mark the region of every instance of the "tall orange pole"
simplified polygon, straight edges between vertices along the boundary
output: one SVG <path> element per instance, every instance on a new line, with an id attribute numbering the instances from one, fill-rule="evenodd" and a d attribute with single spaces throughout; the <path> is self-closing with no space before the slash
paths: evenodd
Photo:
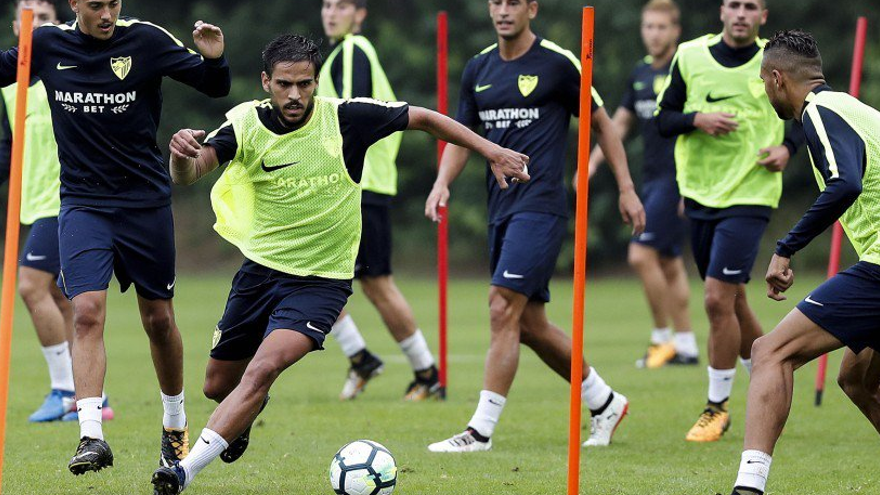
<path id="1" fill-rule="evenodd" d="M 577 495 L 579 491 L 579 477 L 581 442 L 581 384 L 583 380 L 583 343 L 587 245 L 589 176 L 588 167 L 590 157 L 593 59 L 594 19 L 594 7 L 584 7 L 582 16 L 581 77 L 578 153 L 578 171 L 576 207 L 575 252 L 573 295 L 572 353 L 570 377 L 570 401 L 568 495 Z"/>
<path id="2" fill-rule="evenodd" d="M 439 379 L 441 387 L 440 397 L 445 400 L 448 388 L 448 250 L 448 212 L 447 207 L 439 207 L 438 211 L 440 219 L 438 226 L 438 255 L 439 329 Z M 440 11 L 437 17 L 437 104 L 438 112 L 444 115 L 448 115 L 448 16 L 446 11 Z M 446 142 L 438 140 L 437 145 L 437 163 L 439 168 Z"/>
<path id="3" fill-rule="evenodd" d="M 21 15 L 17 73 L 17 92 L 14 116 L 13 141 L 10 173 L 2 289 L 2 300 L 0 300 L 0 491 L 2 491 L 2 478 L 5 443 L 11 349 L 18 255 L 21 200 L 22 168 L 25 140 L 25 124 L 30 74 L 32 43 L 33 13 L 32 9 L 24 8 Z"/>

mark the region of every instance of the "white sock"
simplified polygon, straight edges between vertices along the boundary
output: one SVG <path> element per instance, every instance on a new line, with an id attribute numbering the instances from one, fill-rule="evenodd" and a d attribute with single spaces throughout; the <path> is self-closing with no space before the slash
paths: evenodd
<path id="1" fill-rule="evenodd" d="M 78 418 L 80 426 L 80 438 L 87 437 L 102 440 L 104 439 L 102 428 L 102 405 L 103 399 L 100 397 L 92 397 L 78 400 L 77 403 Z"/>
<path id="2" fill-rule="evenodd" d="M 182 390 L 179 395 L 169 396 L 161 392 L 161 396 L 164 410 L 163 419 L 163 425 L 165 428 L 182 429 L 186 427 L 187 421 L 184 406 L 184 393 Z"/>
<path id="3" fill-rule="evenodd" d="M 207 428 L 202 430 L 199 438 L 195 441 L 187 457 L 180 461 L 180 465 L 184 470 L 186 474 L 186 481 L 185 486 L 189 486 L 196 475 L 216 458 L 228 447 L 228 443 L 217 433 Z"/>
<path id="4" fill-rule="evenodd" d="M 478 406 L 473 416 L 467 425 L 474 429 L 481 435 L 487 437 L 491 437 L 502 412 L 506 402 L 506 398 L 497 393 L 486 390 L 482 390 L 480 394 L 480 398 Z"/>
<path id="5" fill-rule="evenodd" d="M 582 398 L 590 410 L 596 410 L 602 408 L 608 401 L 613 391 L 605 382 L 594 368 L 590 367 L 590 371 L 588 376 L 582 383 Z"/>
<path id="6" fill-rule="evenodd" d="M 730 397 L 736 372 L 736 368 L 724 370 L 715 369 L 710 366 L 708 369 L 709 381 L 708 398 L 710 402 L 721 403 L 725 401 Z"/>
<path id="7" fill-rule="evenodd" d="M 651 343 L 655 345 L 663 344 L 667 343 L 671 341 L 673 337 L 671 329 L 667 327 L 663 328 L 656 328 L 652 330 L 651 335 Z"/>
<path id="8" fill-rule="evenodd" d="M 746 368 L 750 376 L 752 372 L 752 362 L 751 358 L 747 359 L 741 357 L 740 359 L 740 363 Z"/>
<path id="9" fill-rule="evenodd" d="M 417 372 L 425 370 L 431 367 L 435 364 L 434 358 L 420 329 L 417 329 L 413 335 L 399 343 L 401 349 L 407 357 L 413 370 Z"/>
<path id="10" fill-rule="evenodd" d="M 48 368 L 52 389 L 74 392 L 74 385 L 72 369 L 72 363 L 70 355 L 68 342 L 65 341 L 60 344 L 44 347 L 42 349 Z"/>
<path id="11" fill-rule="evenodd" d="M 687 357 L 698 357 L 699 353 L 697 342 L 693 331 L 688 331 L 684 332 L 676 332 L 674 335 L 674 344 L 677 353 Z"/>
<path id="12" fill-rule="evenodd" d="M 331 329 L 330 335 L 337 341 L 346 357 L 350 358 L 366 348 L 366 344 L 355 323 L 351 315 L 347 315 L 336 322 Z"/>
<path id="13" fill-rule="evenodd" d="M 772 459 L 771 455 L 755 450 L 747 450 L 742 453 L 741 462 L 735 485 L 737 487 L 754 488 L 764 493 Z"/>

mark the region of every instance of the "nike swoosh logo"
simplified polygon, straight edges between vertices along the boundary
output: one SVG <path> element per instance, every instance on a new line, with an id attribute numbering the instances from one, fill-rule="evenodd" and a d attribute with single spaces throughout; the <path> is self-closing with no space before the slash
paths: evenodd
<path id="1" fill-rule="evenodd" d="M 724 275 L 730 276 L 735 275 L 741 274 L 743 270 L 742 269 L 738 270 L 731 270 L 726 267 L 724 267 L 722 271 Z"/>
<path id="2" fill-rule="evenodd" d="M 478 93 L 485 91 L 491 88 L 492 86 L 492 84 L 487 84 L 489 85 L 482 85 L 484 86 L 477 85 L 475 88 L 475 92 Z"/>
<path id="3" fill-rule="evenodd" d="M 39 256 L 28 253 L 26 254 L 26 259 L 29 261 L 39 261 L 44 260 L 48 257 L 45 255 L 41 255 Z"/>
<path id="4" fill-rule="evenodd" d="M 56 69 L 60 71 L 77 68 L 78 67 L 74 65 L 72 66 L 63 65 L 59 62 L 56 67 Z"/>
<path id="5" fill-rule="evenodd" d="M 320 332 L 324 333 L 323 330 L 320 329 L 312 325 L 311 322 L 307 322 L 306 327 L 311 330 Z"/>
<path id="6" fill-rule="evenodd" d="M 293 162 L 291 163 L 274 166 L 267 166 L 264 161 L 263 163 L 262 161 L 261 168 L 266 172 L 270 172 L 274 171 L 294 165 L 295 165 L 301 162 L 297 161 L 298 162 Z"/>
<path id="7" fill-rule="evenodd" d="M 747 460 L 747 464 L 763 464 L 763 462 L 758 460 L 753 460 L 749 459 L 751 460 Z"/>
<path id="8" fill-rule="evenodd" d="M 489 403 L 499 407 L 503 405 L 499 403 L 494 401 L 494 400 L 489 399 L 488 401 Z"/>
<path id="9" fill-rule="evenodd" d="M 805 299 L 805 302 L 821 307 L 824 307 L 824 304 L 816 301 L 811 298 L 811 296 L 807 296 Z"/>
<path id="10" fill-rule="evenodd" d="M 167 290 L 172 290 L 174 287 L 176 283 L 176 276 L 172 283 L 171 283 L 167 285 Z"/>
<path id="11" fill-rule="evenodd" d="M 714 98 L 716 97 L 712 97 L 711 93 L 706 95 L 706 101 L 709 103 L 713 103 L 722 101 L 727 100 L 733 98 L 737 96 L 739 96 L 735 94 L 721 97 Z"/>
<path id="12" fill-rule="evenodd" d="M 513 274 L 505 270 L 503 274 L 503 277 L 507 279 L 523 279 L 524 275 L 517 274 Z"/>
<path id="13" fill-rule="evenodd" d="M 652 240 L 657 236 L 653 233 L 647 233 L 647 232 L 640 235 L 639 238 L 640 241 L 648 241 Z"/>
<path id="14" fill-rule="evenodd" d="M 211 442 L 210 442 L 206 440 L 202 437 L 200 435 L 199 439 L 208 445 L 210 445 Z"/>

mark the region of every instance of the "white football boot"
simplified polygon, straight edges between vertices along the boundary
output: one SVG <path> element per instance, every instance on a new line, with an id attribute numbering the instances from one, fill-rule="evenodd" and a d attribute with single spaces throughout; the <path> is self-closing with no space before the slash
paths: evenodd
<path id="1" fill-rule="evenodd" d="M 468 452 L 489 451 L 492 447 L 492 443 L 491 438 L 486 442 L 479 441 L 475 438 L 470 430 L 467 430 L 446 440 L 428 445 L 428 451 L 438 453 L 461 453 Z"/>
<path id="2" fill-rule="evenodd" d="M 610 445 L 613 435 L 617 428 L 628 412 L 628 399 L 620 393 L 614 392 L 614 396 L 611 402 L 601 414 L 596 415 L 591 418 L 590 436 L 587 441 L 583 443 L 583 447 L 600 446 L 606 446 Z"/>

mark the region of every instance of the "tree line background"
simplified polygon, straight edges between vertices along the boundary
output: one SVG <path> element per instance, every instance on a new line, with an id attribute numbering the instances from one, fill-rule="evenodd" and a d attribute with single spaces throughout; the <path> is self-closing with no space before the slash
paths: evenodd
<path id="1" fill-rule="evenodd" d="M 166 153 L 169 138 L 178 128 L 214 129 L 224 121 L 224 113 L 240 101 L 265 98 L 259 82 L 262 49 L 275 35 L 291 31 L 323 40 L 320 18 L 321 0 L 196 0 L 176 2 L 124 0 L 123 14 L 160 24 L 192 48 L 191 25 L 200 19 L 219 25 L 226 35 L 226 54 L 232 67 L 233 85 L 230 96 L 214 101 L 170 80 L 163 86 L 165 102 L 158 143 Z M 369 0 L 369 14 L 363 32 L 374 43 L 399 99 L 435 109 L 435 27 L 437 11 L 448 11 L 450 26 L 450 108 L 454 116 L 461 72 L 468 59 L 496 40 L 485 0 Z M 769 0 L 770 15 L 761 35 L 768 37 L 777 29 L 802 28 L 813 33 L 821 46 L 828 81 L 836 90 L 848 89 L 855 22 L 858 15 L 869 16 L 869 34 L 861 99 L 878 108 L 880 104 L 880 20 L 876 0 L 821 1 L 817 0 Z M 435 226 L 423 217 L 424 201 L 435 178 L 435 143 L 426 135 L 415 132 L 405 134 L 399 158 L 399 193 L 393 206 L 395 265 L 401 270 L 430 273 L 434 270 Z M 645 55 L 639 33 L 641 0 L 596 0 L 595 83 L 611 113 L 620 101 L 630 69 Z M 235 249 L 213 233 L 209 191 L 218 173 L 191 187 L 174 187 L 174 207 L 177 230 L 179 264 L 183 270 L 208 270 L 240 261 Z M 474 274 L 487 265 L 485 164 L 474 157 L 451 191 L 450 250 L 452 271 Z M 590 191 L 589 263 L 592 271 L 614 271 L 624 267 L 630 231 L 620 223 L 615 182 L 606 168 L 592 180 Z M 817 191 L 805 150 L 801 150 L 784 173 L 785 187 L 782 202 L 769 227 L 755 273 L 762 271 L 776 238 L 781 237 L 815 198 Z M 580 3 L 573 0 L 540 0 L 540 11 L 532 26 L 536 33 L 580 54 Z M 720 29 L 719 0 L 678 0 L 682 11 L 683 41 Z M 799 256 L 801 268 L 824 269 L 829 243 L 827 234 Z M 3 47 L 16 45 L 11 26 L 15 3 L 9 0 L 0 25 L 9 27 L 0 34 Z M 640 185 L 641 145 L 637 138 L 626 143 L 635 182 Z M 568 240 L 559 259 L 559 270 L 567 273 L 572 263 L 573 240 Z M 566 166 L 570 178 L 576 165 L 575 126 L 573 122 Z M 57 2 L 62 20 L 73 19 L 66 1 Z M 846 249 L 848 259 L 854 258 L 851 248 Z M 325 54 L 331 46 L 324 40 Z"/>

